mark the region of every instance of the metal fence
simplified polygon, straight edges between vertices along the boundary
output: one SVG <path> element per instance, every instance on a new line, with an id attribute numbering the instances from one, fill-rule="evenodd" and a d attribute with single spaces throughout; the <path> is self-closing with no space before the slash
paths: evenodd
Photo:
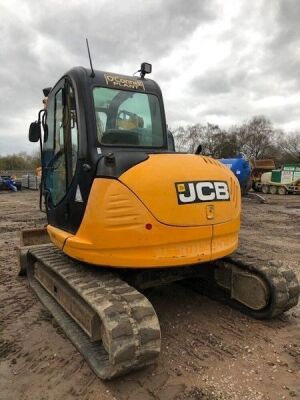
<path id="1" fill-rule="evenodd" d="M 41 177 L 37 176 L 33 174 L 24 174 L 21 179 L 22 183 L 22 187 L 34 190 L 38 190 L 41 182 Z"/>

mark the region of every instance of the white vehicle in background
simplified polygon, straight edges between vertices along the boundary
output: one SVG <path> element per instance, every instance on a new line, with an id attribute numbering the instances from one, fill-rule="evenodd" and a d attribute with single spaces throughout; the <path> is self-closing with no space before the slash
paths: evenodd
<path id="1" fill-rule="evenodd" d="M 280 169 L 276 169 L 269 172 L 263 173 L 261 176 L 261 181 L 257 185 L 258 190 L 261 190 L 265 194 L 269 193 L 274 194 L 278 194 L 282 195 L 290 193 L 295 194 L 300 193 L 300 164 L 285 164 Z"/>

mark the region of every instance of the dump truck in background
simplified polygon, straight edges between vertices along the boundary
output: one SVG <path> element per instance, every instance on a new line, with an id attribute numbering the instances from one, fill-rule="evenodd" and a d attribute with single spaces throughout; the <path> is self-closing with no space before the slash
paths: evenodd
<path id="1" fill-rule="evenodd" d="M 250 163 L 252 172 L 251 171 L 252 179 L 252 186 L 253 190 L 258 191 L 260 191 L 260 187 L 261 177 L 263 173 L 269 172 L 275 169 L 276 167 L 274 160 L 270 159 L 262 159 L 260 160 L 250 159 Z"/>
<path id="2" fill-rule="evenodd" d="M 275 169 L 270 172 L 266 172 L 261 175 L 260 182 L 257 182 L 256 188 L 266 194 L 268 193 L 284 195 L 289 193 L 294 194 L 300 193 L 300 164 L 286 164 L 279 169 Z"/>

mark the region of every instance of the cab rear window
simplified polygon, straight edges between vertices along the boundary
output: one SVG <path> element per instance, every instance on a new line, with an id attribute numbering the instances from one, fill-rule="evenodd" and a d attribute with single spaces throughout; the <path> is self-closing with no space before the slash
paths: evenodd
<path id="1" fill-rule="evenodd" d="M 100 143 L 106 145 L 134 146 L 141 147 L 162 147 L 164 143 L 162 120 L 159 101 L 155 95 L 144 93 L 107 88 L 97 87 L 93 91 L 97 128 L 97 136 Z"/>

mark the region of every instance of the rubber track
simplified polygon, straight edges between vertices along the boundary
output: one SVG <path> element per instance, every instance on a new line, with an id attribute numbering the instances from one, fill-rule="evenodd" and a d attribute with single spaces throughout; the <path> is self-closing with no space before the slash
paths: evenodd
<path id="1" fill-rule="evenodd" d="M 230 256 L 214 262 L 211 266 L 211 274 L 205 278 L 200 279 L 186 280 L 183 284 L 191 288 L 195 291 L 205 295 L 212 299 L 225 304 L 257 319 L 270 319 L 280 315 L 298 304 L 299 299 L 300 289 L 299 283 L 295 274 L 292 270 L 282 263 L 278 262 L 274 262 L 262 257 L 258 257 L 244 250 L 240 249 Z M 268 305 L 261 310 L 253 310 L 230 297 L 230 293 L 216 284 L 213 274 L 213 267 L 221 267 L 224 261 L 247 272 L 256 274 L 262 278 L 266 283 L 270 291 L 270 297 Z"/>
<path id="2" fill-rule="evenodd" d="M 135 289 L 119 278 L 118 275 L 102 269 L 92 267 L 72 260 L 50 244 L 49 247 L 37 248 L 29 252 L 28 261 L 28 278 L 31 286 L 43 303 L 48 309 L 66 334 L 83 356 L 97 375 L 103 379 L 108 379 L 125 374 L 133 370 L 142 368 L 155 362 L 160 352 L 161 337 L 158 319 L 154 310 L 149 300 Z M 63 280 L 98 313 L 105 332 L 105 348 L 101 341 L 92 343 L 83 331 L 33 276 L 34 262 L 39 262 L 52 271 Z"/>
<path id="3" fill-rule="evenodd" d="M 258 311 L 248 309 L 246 306 L 240 305 L 239 306 L 243 311 L 258 319 L 270 319 L 280 315 L 295 306 L 296 306 L 299 300 L 300 288 L 298 280 L 294 272 L 283 263 L 272 261 L 262 257 L 257 257 L 257 255 L 253 255 L 242 249 L 240 249 L 229 257 L 225 258 L 224 261 L 231 263 L 246 271 L 257 274 L 264 279 L 270 289 L 270 300 L 268 306 L 262 310 Z"/>

